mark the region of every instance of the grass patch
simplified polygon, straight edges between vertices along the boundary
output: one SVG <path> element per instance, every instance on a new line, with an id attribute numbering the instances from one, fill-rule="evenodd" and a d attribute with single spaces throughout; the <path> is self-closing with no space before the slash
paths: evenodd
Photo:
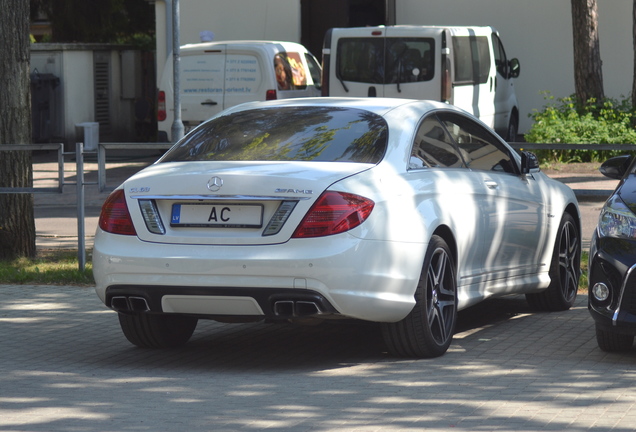
<path id="1" fill-rule="evenodd" d="M 581 275 L 579 281 L 579 285 L 578 294 L 587 294 L 588 284 L 588 262 L 589 252 L 584 250 L 581 255 Z"/>
<path id="2" fill-rule="evenodd" d="M 48 251 L 39 251 L 36 258 L 20 258 L 9 261 L 0 261 L 0 284 L 60 285 L 70 285 L 89 286 L 94 285 L 94 281 L 92 269 L 92 262 L 90 262 L 90 254 L 87 254 L 87 261 L 84 272 L 79 270 L 77 251 L 69 250 L 52 250 Z"/>

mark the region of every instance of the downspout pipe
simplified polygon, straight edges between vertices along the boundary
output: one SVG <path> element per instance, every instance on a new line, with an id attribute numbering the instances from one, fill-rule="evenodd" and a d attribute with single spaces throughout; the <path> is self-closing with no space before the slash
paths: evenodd
<path id="1" fill-rule="evenodd" d="M 180 73 L 180 43 L 179 39 L 180 27 L 180 11 L 179 0 L 172 0 L 172 36 L 173 70 L 173 83 L 174 115 L 174 120 L 171 129 L 172 142 L 175 143 L 184 136 L 184 126 L 182 122 L 181 111 Z"/>

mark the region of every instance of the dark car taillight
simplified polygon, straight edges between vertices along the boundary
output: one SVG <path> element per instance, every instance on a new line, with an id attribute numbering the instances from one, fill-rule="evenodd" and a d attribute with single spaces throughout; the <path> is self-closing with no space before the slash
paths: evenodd
<path id="1" fill-rule="evenodd" d="M 374 207 L 374 201 L 357 195 L 340 192 L 324 192 L 313 205 L 294 233 L 292 238 L 305 238 L 325 236 L 341 233 L 347 231 L 356 227 L 367 219 Z"/>
<path id="2" fill-rule="evenodd" d="M 136 231 L 133 224 L 126 202 L 124 192 L 123 190 L 119 189 L 110 194 L 109 196 L 103 204 L 99 220 L 99 227 L 104 231 L 115 234 L 128 235 L 136 235 Z"/>
<path id="3" fill-rule="evenodd" d="M 165 121 L 167 117 L 166 108 L 165 92 L 163 91 L 159 91 L 158 94 L 157 121 Z"/>

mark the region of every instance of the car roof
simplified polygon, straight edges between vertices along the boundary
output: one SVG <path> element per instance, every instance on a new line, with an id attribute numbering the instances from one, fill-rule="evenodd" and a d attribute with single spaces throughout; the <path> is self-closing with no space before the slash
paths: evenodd
<path id="1" fill-rule="evenodd" d="M 304 52 L 307 51 L 305 47 L 299 43 L 287 41 L 263 40 L 229 40 L 225 41 L 220 41 L 197 43 L 183 45 L 179 48 L 184 51 L 212 49 L 221 45 L 239 46 L 243 47 L 256 46 L 269 46 L 276 45 L 281 46 L 286 49 L 300 50 Z"/>
<path id="2" fill-rule="evenodd" d="M 464 112 L 452 105 L 430 100 L 419 100 L 396 98 L 368 98 L 362 97 L 358 98 L 336 97 L 316 97 L 314 98 L 295 98 L 266 101 L 251 102 L 239 105 L 223 112 L 225 114 L 254 109 L 282 107 L 289 107 L 318 106 L 329 107 L 327 106 L 354 108 L 366 110 L 379 115 L 384 115 L 390 111 L 400 107 L 410 106 L 421 113 L 428 111 L 444 109 L 460 112 Z"/>

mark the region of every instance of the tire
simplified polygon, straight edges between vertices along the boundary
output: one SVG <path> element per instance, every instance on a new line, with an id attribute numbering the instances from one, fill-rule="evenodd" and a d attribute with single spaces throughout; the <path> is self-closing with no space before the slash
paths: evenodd
<path id="1" fill-rule="evenodd" d="M 573 217 L 568 213 L 564 213 L 558 229 L 549 272 L 551 282 L 547 289 L 539 293 L 527 294 L 526 298 L 529 304 L 534 308 L 547 311 L 561 311 L 569 309 L 573 306 L 577 295 L 580 272 L 581 247 L 578 229 Z"/>
<path id="2" fill-rule="evenodd" d="M 602 351 L 609 352 L 625 352 L 631 350 L 633 345 L 634 335 L 621 334 L 603 330 L 603 329 L 596 325 L 596 337 L 598 346 Z"/>
<path id="3" fill-rule="evenodd" d="M 517 135 L 518 131 L 518 122 L 516 118 L 517 117 L 511 116 L 508 127 L 505 140 L 508 142 L 515 142 L 516 140 Z"/>
<path id="4" fill-rule="evenodd" d="M 408 316 L 396 323 L 382 323 L 382 334 L 389 353 L 396 356 L 427 358 L 442 356 L 451 344 L 457 318 L 457 287 L 454 262 L 449 248 L 446 242 L 439 236 L 433 236 L 428 247 L 415 295 L 415 306 Z"/>
<path id="5" fill-rule="evenodd" d="M 126 338 L 133 344 L 142 348 L 174 348 L 185 344 L 191 337 L 196 327 L 198 320 L 194 318 L 176 315 L 140 313 L 134 314 L 127 314 L 119 313 L 119 320 L 121 328 Z"/>

